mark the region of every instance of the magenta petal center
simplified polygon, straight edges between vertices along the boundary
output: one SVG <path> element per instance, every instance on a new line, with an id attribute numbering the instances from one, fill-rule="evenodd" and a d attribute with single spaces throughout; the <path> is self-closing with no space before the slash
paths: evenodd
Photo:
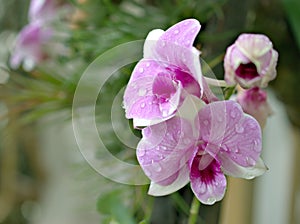
<path id="1" fill-rule="evenodd" d="M 208 162 L 208 158 L 201 158 L 204 157 L 200 155 L 196 155 L 192 162 L 191 169 L 191 177 L 198 178 L 200 178 L 200 180 L 202 183 L 209 184 L 213 183 L 215 180 L 216 175 L 221 172 L 219 163 L 215 160 L 216 159 L 211 158 L 210 162 L 203 170 L 202 167 L 203 162 L 202 159 L 204 159 Z M 206 157 L 210 155 L 205 156 Z"/>
<path id="2" fill-rule="evenodd" d="M 254 63 L 248 63 L 246 64 L 240 64 L 238 68 L 237 67 L 236 72 L 235 70 L 237 76 L 246 80 L 251 80 L 255 78 L 260 76 L 257 71 L 257 69 Z"/>

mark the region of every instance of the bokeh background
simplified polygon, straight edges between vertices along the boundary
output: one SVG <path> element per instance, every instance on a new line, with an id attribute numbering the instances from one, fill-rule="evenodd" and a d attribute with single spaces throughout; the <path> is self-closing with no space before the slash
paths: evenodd
<path id="1" fill-rule="evenodd" d="M 224 200 L 212 206 L 201 206 L 198 221 L 203 224 L 267 224 L 300 224 L 300 74 L 300 0 L 195 0 L 71 0 L 59 1 L 62 9 L 52 16 L 58 17 L 51 25 L 54 35 L 46 47 L 48 55 L 43 61 L 39 62 L 33 70 L 27 71 L 23 67 L 11 68 L 9 61 L 15 44 L 15 39 L 20 31 L 28 22 L 28 14 L 29 0 L 0 0 L 0 224 L 29 224 L 136 223 L 162 223 L 166 224 L 187 223 L 192 194 L 188 186 L 169 196 L 155 198 L 147 195 L 147 186 L 133 186 L 116 183 L 100 175 L 85 161 L 76 144 L 72 127 L 72 101 L 77 84 L 85 69 L 101 54 L 120 44 L 145 38 L 150 30 L 157 28 L 165 29 L 183 19 L 192 17 L 201 21 L 202 27 L 194 45 L 203 52 L 201 57 L 208 63 L 218 78 L 223 78 L 223 69 L 222 60 L 227 46 L 233 43 L 239 34 L 247 32 L 265 34 L 272 40 L 274 47 L 279 53 L 277 72 L 278 76 L 268 87 L 269 100 L 274 112 L 264 130 L 264 148 L 262 156 L 270 170 L 264 175 L 251 181 L 228 178 L 229 186 Z M 111 110 L 113 101 L 128 80 L 134 64 L 125 67 L 107 81 L 97 100 L 96 113 L 97 126 L 102 140 L 111 153 L 121 160 L 136 164 L 134 149 L 127 146 L 117 136 L 112 126 Z M 120 109 L 113 112 L 121 124 L 117 125 L 118 132 L 131 133 L 122 137 L 131 142 L 133 133 L 124 117 L 120 101 Z M 139 136 L 140 132 L 135 132 L 135 137 Z"/>

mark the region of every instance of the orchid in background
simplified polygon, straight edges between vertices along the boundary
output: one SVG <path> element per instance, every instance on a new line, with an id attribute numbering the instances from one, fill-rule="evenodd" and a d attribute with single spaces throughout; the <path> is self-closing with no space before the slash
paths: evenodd
<path id="1" fill-rule="evenodd" d="M 41 62 L 47 58 L 47 54 L 45 50 L 45 46 L 47 42 L 51 39 L 52 34 L 52 30 L 48 27 L 44 28 L 42 24 L 38 23 L 30 23 L 21 30 L 17 37 L 14 50 L 13 49 L 12 55 L 10 59 L 10 66 L 15 69 L 19 67 L 23 61 L 24 70 L 28 71 L 32 70 L 37 64 Z"/>
<path id="2" fill-rule="evenodd" d="M 146 126 L 166 120 L 173 117 L 185 98 L 189 94 L 201 97 L 203 92 L 202 83 L 202 74 L 200 68 L 199 55 L 200 53 L 193 45 L 194 40 L 200 29 L 200 25 L 198 21 L 194 19 L 188 19 L 174 25 L 166 31 L 157 29 L 150 32 L 147 37 L 144 46 L 144 57 L 138 63 L 133 71 L 124 95 L 124 106 L 126 113 L 126 118 L 133 119 L 134 126 Z"/>
<path id="3" fill-rule="evenodd" d="M 54 32 L 57 35 L 58 32 L 55 32 L 55 27 L 51 25 L 51 22 L 59 18 L 59 12 L 62 11 L 60 0 L 31 0 L 28 14 L 29 20 L 29 24 L 24 27 L 16 37 L 15 45 L 11 55 L 10 62 L 11 68 L 15 69 L 19 67 L 23 63 L 24 70 L 29 71 L 33 70 L 35 66 L 43 61 L 48 58 L 49 54 L 50 47 L 47 48 L 46 45 L 49 45 L 50 41 L 54 36 Z M 64 54 L 66 50 L 63 44 L 57 42 L 55 43 L 52 41 L 51 49 L 54 50 L 60 49 L 60 54 Z"/>
<path id="4" fill-rule="evenodd" d="M 264 35 L 258 34 L 241 34 L 233 45 L 229 46 L 227 49 L 224 60 L 225 78 L 226 82 L 230 85 L 234 85 L 238 83 L 240 85 L 237 89 L 237 102 L 240 103 L 244 111 L 248 114 L 252 115 L 260 124 L 263 129 L 265 125 L 267 117 L 272 114 L 272 110 L 270 106 L 267 102 L 267 93 L 259 88 L 265 88 L 271 80 L 275 79 L 276 75 L 276 68 L 278 57 L 277 51 L 273 49 L 273 45 L 269 38 Z"/>
<path id="5" fill-rule="evenodd" d="M 204 204 L 213 204 L 223 198 L 226 188 L 226 179 L 224 174 L 242 178 L 250 179 L 260 175 L 266 171 L 266 167 L 260 158 L 261 146 L 261 130 L 257 121 L 250 116 L 244 114 L 239 104 L 233 101 L 224 101 L 214 102 L 210 104 L 200 103 L 196 97 L 191 105 L 186 104 L 189 108 L 193 108 L 193 103 L 196 105 L 201 105 L 199 111 L 191 121 L 191 113 L 186 116 L 181 117 L 181 113 L 174 117 L 164 122 L 142 129 L 143 137 L 137 148 L 137 158 L 145 173 L 151 180 L 149 194 L 157 196 L 169 194 L 174 192 L 191 182 L 191 187 L 196 197 Z"/>
<path id="6" fill-rule="evenodd" d="M 269 81 L 273 80 L 276 76 L 276 66 L 278 58 L 278 53 L 273 48 L 272 42 L 265 35 L 259 34 L 241 34 L 238 38 L 233 45 L 227 48 L 224 60 L 225 78 L 226 82 L 230 85 L 239 84 L 244 88 L 250 88 L 255 86 L 260 87 L 266 87 Z"/>

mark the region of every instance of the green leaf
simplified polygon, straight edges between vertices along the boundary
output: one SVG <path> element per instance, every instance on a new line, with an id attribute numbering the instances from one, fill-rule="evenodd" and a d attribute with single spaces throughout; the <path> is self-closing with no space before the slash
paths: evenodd
<path id="1" fill-rule="evenodd" d="M 133 217 L 132 217 L 130 209 L 124 205 L 124 203 L 122 199 L 122 196 L 120 191 L 113 191 L 106 194 L 102 195 L 98 198 L 97 207 L 98 211 L 102 214 L 110 216 L 111 220 L 114 220 L 114 223 L 127 224 L 133 224 L 135 223 Z"/>
<path id="2" fill-rule="evenodd" d="M 300 48 L 300 8 L 300 1 L 298 0 L 282 0 L 283 5 L 288 18 L 290 24 L 295 36 L 296 41 L 298 45 L 299 50 Z"/>

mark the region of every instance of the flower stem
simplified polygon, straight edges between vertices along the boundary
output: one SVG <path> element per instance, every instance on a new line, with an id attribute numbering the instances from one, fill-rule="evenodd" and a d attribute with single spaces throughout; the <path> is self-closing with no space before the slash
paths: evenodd
<path id="1" fill-rule="evenodd" d="M 188 224 L 195 224 L 197 223 L 198 213 L 200 205 L 200 202 L 196 197 L 195 195 L 194 197 L 191 205 L 189 218 L 188 220 Z"/>
<path id="2" fill-rule="evenodd" d="M 210 85 L 222 87 L 229 87 L 229 85 L 223 80 L 219 80 L 206 77 L 204 77 L 207 83 Z"/>

